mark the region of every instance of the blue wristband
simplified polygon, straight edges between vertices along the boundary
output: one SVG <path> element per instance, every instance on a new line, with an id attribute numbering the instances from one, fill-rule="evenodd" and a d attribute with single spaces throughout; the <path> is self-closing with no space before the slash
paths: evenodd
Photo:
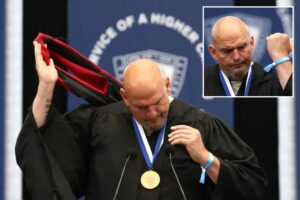
<path id="1" fill-rule="evenodd" d="M 268 72 L 277 65 L 278 65 L 284 62 L 289 61 L 291 60 L 289 56 L 285 56 L 285 57 L 280 58 L 276 60 L 272 63 L 270 64 L 265 67 L 264 66 L 264 71 L 267 72 Z"/>
<path id="2" fill-rule="evenodd" d="M 213 163 L 214 159 L 214 158 L 213 154 L 209 152 L 209 157 L 207 162 L 204 166 L 203 168 L 202 166 L 202 170 L 200 178 L 199 183 L 204 184 L 205 182 L 205 178 L 206 172 Z"/>

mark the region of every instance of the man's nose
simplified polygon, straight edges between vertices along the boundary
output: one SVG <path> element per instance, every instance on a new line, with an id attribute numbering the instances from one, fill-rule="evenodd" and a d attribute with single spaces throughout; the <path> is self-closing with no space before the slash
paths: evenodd
<path id="1" fill-rule="evenodd" d="M 239 49 L 234 49 L 232 53 L 232 58 L 234 62 L 239 62 L 241 58 L 240 53 L 238 50 Z"/>
<path id="2" fill-rule="evenodd" d="M 157 113 L 156 109 L 154 105 L 150 106 L 149 105 L 147 112 L 147 116 L 150 117 L 156 117 Z"/>

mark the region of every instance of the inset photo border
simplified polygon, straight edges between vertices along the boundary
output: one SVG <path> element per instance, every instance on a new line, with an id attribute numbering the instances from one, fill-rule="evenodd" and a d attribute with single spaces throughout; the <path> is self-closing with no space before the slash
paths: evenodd
<path id="1" fill-rule="evenodd" d="M 203 12 L 202 33 L 204 50 L 202 57 L 203 67 L 202 76 L 202 94 L 203 98 L 209 98 L 220 97 L 224 98 L 241 97 L 294 97 L 294 69 L 293 65 L 294 55 L 293 49 L 294 45 L 293 39 L 294 35 L 294 7 L 260 6 L 203 6 Z M 247 37 L 238 30 L 237 23 L 232 23 L 240 20 L 245 26 L 248 31 Z M 276 44 L 282 43 L 281 47 L 285 46 L 285 49 L 279 49 Z M 289 48 L 292 49 L 288 55 L 283 55 Z M 292 70 L 292 76 L 284 77 L 285 74 L 289 74 Z M 212 31 L 214 28 L 214 37 L 212 37 Z M 218 20 L 218 26 L 214 25 Z"/>

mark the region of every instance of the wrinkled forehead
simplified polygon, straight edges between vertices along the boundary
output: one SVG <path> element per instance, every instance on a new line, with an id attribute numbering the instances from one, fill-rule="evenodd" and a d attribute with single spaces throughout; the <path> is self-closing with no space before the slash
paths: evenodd
<path id="1" fill-rule="evenodd" d="M 247 35 L 245 36 L 232 37 L 224 38 L 217 38 L 215 44 L 215 45 L 217 48 L 226 49 L 232 49 L 247 45 L 249 42 L 249 38 Z"/>

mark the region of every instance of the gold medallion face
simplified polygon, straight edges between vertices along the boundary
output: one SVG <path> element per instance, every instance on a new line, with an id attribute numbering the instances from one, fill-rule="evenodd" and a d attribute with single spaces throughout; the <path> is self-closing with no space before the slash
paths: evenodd
<path id="1" fill-rule="evenodd" d="M 160 181 L 160 177 L 158 173 L 152 170 L 151 170 L 144 172 L 142 175 L 140 180 L 143 187 L 147 189 L 153 189 L 157 187 L 159 185 Z"/>

